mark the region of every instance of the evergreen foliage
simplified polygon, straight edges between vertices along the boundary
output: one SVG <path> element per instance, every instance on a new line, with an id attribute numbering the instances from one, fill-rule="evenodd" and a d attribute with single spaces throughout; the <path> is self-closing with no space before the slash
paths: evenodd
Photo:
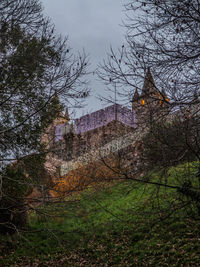
<path id="1" fill-rule="evenodd" d="M 11 166 L 7 166 L 3 173 L 1 177 L 3 181 L 1 190 L 0 213 L 0 234 L 4 234 L 9 233 L 9 234 L 14 233 L 23 227 L 27 224 L 27 209 L 24 197 L 29 192 L 31 192 L 30 180 L 20 168 L 15 167 Z"/>
<path id="2" fill-rule="evenodd" d="M 40 191 L 44 191 L 44 184 L 46 189 L 50 183 L 46 176 L 44 165 L 46 153 L 44 146 L 40 142 L 41 134 L 50 122 L 57 117 L 63 107 L 59 106 L 55 97 L 55 91 L 67 105 L 74 106 L 78 105 L 79 99 L 83 99 L 82 95 L 86 96 L 88 92 L 86 83 L 84 77 L 86 73 L 87 61 L 85 54 L 74 55 L 69 47 L 67 39 L 55 34 L 53 25 L 48 18 L 45 18 L 42 13 L 42 7 L 39 0 L 1 0 L 0 3 L 0 159 L 1 163 L 0 170 L 0 216 L 6 213 L 6 220 L 3 220 L 2 227 L 12 228 L 13 232 L 19 230 L 20 222 L 15 224 L 15 218 L 22 219 L 21 224 L 24 225 L 26 221 L 19 214 L 26 213 L 27 205 L 25 198 L 32 190 L 35 186 Z M 13 209 L 19 211 L 18 215 L 13 216 Z"/>
<path id="3" fill-rule="evenodd" d="M 0 105 L 0 154 L 2 162 L 6 163 L 6 160 L 19 158 L 39 149 L 40 145 L 39 137 L 45 126 L 41 122 L 41 118 L 47 118 L 50 111 L 49 104 L 54 96 L 56 91 L 66 103 L 77 104 L 82 92 L 86 92 L 86 88 L 82 77 L 85 76 L 87 63 L 85 55 L 81 55 L 77 56 L 73 55 L 68 45 L 67 40 L 62 38 L 54 33 L 54 27 L 50 21 L 43 16 L 41 4 L 38 0 L 20 0 L 14 1 L 2 0 L 0 4 L 0 36 L 1 40 L 0 45 L 0 96 L 1 100 Z M 54 117 L 58 114 L 52 109 L 50 117 Z"/>

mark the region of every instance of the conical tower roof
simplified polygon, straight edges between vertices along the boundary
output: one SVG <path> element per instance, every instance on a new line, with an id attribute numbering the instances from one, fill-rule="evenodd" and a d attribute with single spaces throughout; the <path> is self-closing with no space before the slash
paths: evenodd
<path id="1" fill-rule="evenodd" d="M 155 83 L 150 70 L 150 67 L 148 67 L 145 78 L 144 83 L 142 90 L 142 95 L 148 95 L 152 92 L 153 92 L 157 91 L 155 85 Z"/>
<path id="2" fill-rule="evenodd" d="M 70 120 L 68 109 L 67 107 L 65 113 L 65 118 L 68 123 Z"/>
<path id="3" fill-rule="evenodd" d="M 131 102 L 137 101 L 139 98 L 138 88 L 136 86 L 136 89 Z"/>

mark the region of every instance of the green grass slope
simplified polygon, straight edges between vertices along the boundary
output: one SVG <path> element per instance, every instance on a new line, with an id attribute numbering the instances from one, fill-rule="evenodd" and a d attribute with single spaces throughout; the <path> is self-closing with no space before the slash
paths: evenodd
<path id="1" fill-rule="evenodd" d="M 0 265 L 3 266 L 199 266 L 200 260 L 200 221 L 189 214 L 189 210 L 178 207 L 180 199 L 177 196 L 176 190 L 164 188 L 160 189 L 153 185 L 143 185 L 130 181 L 126 181 L 119 183 L 115 183 L 106 187 L 97 190 L 91 189 L 85 191 L 79 196 L 68 198 L 65 203 L 59 203 L 39 208 L 43 215 L 39 217 L 32 213 L 30 215 L 30 232 L 8 237 L 7 236 L 1 237 L 0 254 Z M 168 183 L 173 183 L 179 179 L 183 179 L 186 170 L 177 167 L 170 170 Z M 160 181 L 159 173 L 153 175 L 155 181 Z"/>

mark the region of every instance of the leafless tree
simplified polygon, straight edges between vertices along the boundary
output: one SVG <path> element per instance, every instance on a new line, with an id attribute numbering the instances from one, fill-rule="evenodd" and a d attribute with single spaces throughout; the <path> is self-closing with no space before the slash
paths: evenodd
<path id="1" fill-rule="evenodd" d="M 199 29 L 200 25 L 199 14 L 199 1 L 175 1 L 171 0 L 167 1 L 158 0 L 142 1 L 130 1 L 125 7 L 127 19 L 124 24 L 126 31 L 126 43 L 116 52 L 111 48 L 108 58 L 101 66 L 99 73 L 100 77 L 108 84 L 112 83 L 116 83 L 124 89 L 126 87 L 125 95 L 130 97 L 137 86 L 141 93 L 142 85 L 148 66 L 150 67 L 154 77 L 158 89 L 164 88 L 172 102 L 176 102 L 176 104 L 192 102 L 194 98 L 194 94 L 199 94 Z"/>
<path id="2" fill-rule="evenodd" d="M 118 51 L 115 51 L 111 48 L 106 60 L 101 64 L 98 73 L 99 77 L 104 81 L 106 85 L 113 88 L 117 85 L 119 92 L 119 96 L 123 98 L 125 102 L 130 101 L 135 92 L 139 102 L 144 97 L 144 81 L 146 77 L 150 87 L 153 86 L 158 93 L 162 104 L 165 103 L 169 106 L 169 112 L 162 113 L 157 109 L 150 124 L 148 124 L 152 138 L 148 140 L 147 146 L 151 151 L 152 155 L 158 153 L 154 159 L 154 167 L 157 165 L 166 172 L 166 166 L 168 167 L 173 160 L 177 162 L 195 160 L 199 161 L 199 99 L 200 86 L 199 64 L 200 56 L 199 52 L 200 42 L 199 34 L 200 30 L 200 15 L 199 11 L 200 3 L 198 0 L 191 0 L 179 1 L 169 0 L 165 1 L 161 0 L 148 0 L 146 1 L 139 0 L 135 1 L 130 1 L 125 6 L 127 20 L 123 23 L 126 30 L 126 41 Z M 196 195 L 196 199 L 197 207 L 199 207 L 199 200 L 198 177 L 195 178 L 194 184 L 188 175 L 186 180 L 180 181 L 180 192 L 190 194 L 189 199 Z M 146 118 L 149 118 L 152 113 L 152 109 L 150 105 L 146 105 Z M 159 187 L 166 186 L 166 177 L 163 176 Z M 154 80 L 146 76 L 150 67 Z M 149 96 L 153 101 L 156 100 L 156 95 L 150 93 Z M 162 167 L 160 164 L 161 159 L 165 161 Z M 144 129 L 147 127 L 146 121 L 144 121 Z M 156 123 L 160 124 L 160 128 L 156 128 Z M 169 159 L 171 152 L 173 155 L 173 159 Z M 161 155 L 168 150 L 168 155 Z M 160 150 L 156 151 L 159 143 L 160 145 Z M 142 161 L 143 169 L 145 169 L 144 161 Z M 180 136 L 181 142 L 176 141 Z M 146 183 L 151 182 L 148 180 L 142 181 Z M 143 148 L 146 146 L 143 141 Z M 142 130 L 141 131 L 141 141 L 142 139 Z M 195 186 L 197 191 L 193 190 Z M 179 136 L 175 135 L 179 132 Z"/>

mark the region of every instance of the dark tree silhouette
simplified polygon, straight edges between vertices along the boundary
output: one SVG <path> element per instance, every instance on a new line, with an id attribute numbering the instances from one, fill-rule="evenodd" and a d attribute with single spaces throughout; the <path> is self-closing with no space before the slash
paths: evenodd
<path id="1" fill-rule="evenodd" d="M 49 119 L 53 120 L 61 110 L 52 109 L 52 100 L 56 93 L 60 98 L 62 103 L 70 107 L 77 107 L 89 93 L 85 76 L 88 62 L 85 53 L 74 55 L 68 44 L 68 40 L 54 33 L 55 29 L 51 21 L 43 16 L 42 11 L 42 6 L 38 0 L 2 0 L 0 3 L 0 160 L 1 164 L 0 185 L 0 208 L 1 214 L 8 214 L 4 216 L 12 229 L 18 226 L 14 223 L 16 216 L 20 216 L 26 208 L 24 197 L 29 191 L 27 182 L 33 186 L 36 182 L 30 173 L 31 168 L 40 172 L 41 163 L 44 161 L 44 147 L 41 147 L 40 140 L 41 134 L 49 123 Z M 17 172 L 18 165 L 12 161 L 20 161 L 23 157 L 23 163 L 29 161 L 29 179 L 25 182 L 24 178 L 27 174 L 24 167 Z M 32 166 L 30 166 L 30 158 L 29 154 L 40 154 L 42 151 L 41 158 L 36 164 L 32 156 Z M 17 184 L 16 188 L 25 186 L 26 189 L 19 191 L 17 195 L 14 190 L 7 190 Z M 37 182 L 43 184 L 40 174 L 38 172 Z M 15 216 L 12 211 L 17 209 Z M 11 164 L 9 171 L 7 164 Z"/>
<path id="2" fill-rule="evenodd" d="M 148 0 L 146 1 L 139 0 L 135 1 L 130 1 L 125 6 L 127 20 L 123 23 L 126 30 L 126 42 L 117 52 L 111 48 L 106 60 L 101 64 L 98 73 L 99 76 L 112 91 L 117 86 L 119 96 L 127 103 L 135 93 L 135 100 L 141 101 L 144 94 L 144 80 L 146 76 L 149 87 L 153 86 L 159 94 L 162 106 L 165 102 L 168 106 L 169 112 L 162 113 L 159 109 L 150 120 L 148 119 L 152 113 L 152 107 L 144 103 L 146 118 L 144 116 L 143 124 L 138 125 L 141 129 L 138 133 L 145 138 L 141 141 L 141 149 L 143 153 L 140 158 L 149 162 L 141 162 L 141 170 L 148 171 L 150 165 L 152 169 L 159 166 L 160 170 L 164 170 L 163 174 L 167 173 L 167 168 L 172 165 L 182 162 L 188 162 L 193 160 L 197 160 L 197 168 L 199 160 L 199 106 L 200 80 L 199 68 L 200 52 L 199 54 L 200 40 L 199 36 L 200 28 L 200 1 L 196 0 L 175 1 L 171 0 Z M 183 196 L 184 201 L 182 207 L 193 201 L 191 195 L 198 195 L 194 201 L 197 208 L 199 207 L 199 190 L 198 177 L 190 177 L 189 171 L 187 179 L 183 177 L 175 187 Z M 157 184 L 158 188 L 169 186 L 168 181 L 165 175 L 161 175 L 162 179 Z M 139 182 L 150 183 L 153 182 L 145 177 L 138 180 L 133 176 L 128 175 L 126 178 L 134 179 Z M 152 101 L 156 100 L 156 95 L 151 93 L 150 90 L 148 96 Z M 155 82 L 148 77 L 149 67 Z M 189 190 L 191 194 L 189 198 L 184 199 L 185 195 L 189 196 Z M 194 186 L 197 191 L 193 192 Z M 171 184 L 171 189 L 175 185 Z"/>

